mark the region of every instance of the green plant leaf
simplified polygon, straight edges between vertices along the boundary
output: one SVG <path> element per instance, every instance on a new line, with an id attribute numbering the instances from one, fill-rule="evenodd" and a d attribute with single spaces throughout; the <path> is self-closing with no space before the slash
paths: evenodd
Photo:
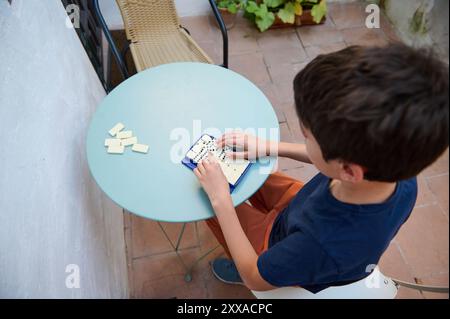
<path id="1" fill-rule="evenodd" d="M 255 18 L 255 22 L 260 31 L 263 32 L 269 28 L 273 23 L 275 19 L 275 15 L 271 12 L 270 13 L 267 7 L 263 2 L 261 5 L 257 6 L 257 8 L 254 12 Z M 251 10 L 255 9 L 256 8 L 252 7 Z"/>
<path id="2" fill-rule="evenodd" d="M 268 13 L 262 16 L 257 16 L 255 21 L 260 31 L 263 32 L 265 31 L 272 26 L 275 20 L 275 15 L 271 12 L 266 12 Z"/>
<path id="3" fill-rule="evenodd" d="M 255 13 L 259 8 L 258 4 L 255 3 L 257 2 L 252 1 L 248 1 L 246 7 L 245 6 L 245 11 L 249 13 Z"/>
<path id="4" fill-rule="evenodd" d="M 294 5 L 295 13 L 295 15 L 300 16 L 303 14 L 303 9 L 302 5 L 298 2 L 297 1 Z"/>
<path id="5" fill-rule="evenodd" d="M 295 7 L 293 3 L 291 2 L 289 2 L 285 4 L 284 8 L 279 10 L 278 14 L 277 14 L 280 19 L 285 23 L 289 23 L 293 24 L 295 21 Z"/>
<path id="6" fill-rule="evenodd" d="M 263 3 L 269 8 L 275 8 L 287 2 L 285 1 L 287 0 L 264 0 Z"/>
<path id="7" fill-rule="evenodd" d="M 269 12 L 267 6 L 265 4 L 261 4 L 258 9 L 254 12 L 257 17 L 261 17 L 262 18 L 266 16 Z"/>
<path id="8" fill-rule="evenodd" d="M 225 0 L 221 1 L 220 0 L 217 4 L 219 8 L 223 9 L 227 8 L 229 1 Z"/>
<path id="9" fill-rule="evenodd" d="M 325 16 L 327 12 L 327 7 L 326 2 L 327 1 L 323 0 L 318 4 L 313 6 L 311 10 L 311 14 L 315 23 L 319 24 L 322 20 L 324 16 Z"/>
<path id="10" fill-rule="evenodd" d="M 238 9 L 237 5 L 235 4 L 237 3 L 232 2 L 234 3 L 230 3 L 227 8 L 230 13 L 235 14 L 237 13 Z"/>

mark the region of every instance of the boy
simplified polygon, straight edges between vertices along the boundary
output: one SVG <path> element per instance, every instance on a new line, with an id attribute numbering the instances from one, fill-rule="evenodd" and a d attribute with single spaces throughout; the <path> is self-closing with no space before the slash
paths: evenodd
<path id="1" fill-rule="evenodd" d="M 267 150 L 276 147 L 279 155 L 315 165 L 320 173 L 306 184 L 279 173 L 271 174 L 262 188 L 250 198 L 251 206 L 245 203 L 235 208 L 232 203 L 227 182 L 217 162 L 211 157 L 199 164 L 195 173 L 209 198 L 217 217 L 206 222 L 232 260 L 221 258 L 212 263 L 213 271 L 217 278 L 225 282 L 245 284 L 250 290 L 263 291 L 285 286 L 300 286 L 314 293 L 331 286 L 342 285 L 362 279 L 368 275 L 413 209 L 417 194 L 416 175 L 440 156 L 449 145 L 449 132 L 448 67 L 426 53 L 398 44 L 382 48 L 351 47 L 341 51 L 317 57 L 298 74 L 294 81 L 295 104 L 305 139 L 304 145 L 263 141 L 253 136 L 236 133 L 226 134 L 219 139 L 218 146 L 228 144 L 242 148 L 233 157 L 256 158 L 248 151 L 263 147 Z"/>

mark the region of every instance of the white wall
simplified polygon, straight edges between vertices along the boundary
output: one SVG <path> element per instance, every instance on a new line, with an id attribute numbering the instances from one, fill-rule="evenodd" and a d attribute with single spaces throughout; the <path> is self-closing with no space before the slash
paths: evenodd
<path id="1" fill-rule="evenodd" d="M 60 0 L 13 0 L 12 6 L 2 0 L 0 6 L 0 135 L 2 139 L 0 148 L 0 298 L 10 297 L 23 298 L 123 298 L 128 296 L 127 270 L 124 244 L 122 211 L 103 195 L 91 177 L 86 162 L 85 141 L 89 120 L 105 93 L 74 30 L 65 27 L 65 11 Z M 65 269 L 67 264 L 78 264 L 80 271 L 80 289 L 68 289 L 65 284 L 66 276 Z"/>
<path id="2" fill-rule="evenodd" d="M 386 14 L 395 26 L 402 40 L 408 44 L 416 47 L 431 46 L 439 53 L 444 60 L 448 63 L 449 45 L 449 0 L 386 0 L 385 3 Z M 421 22 L 423 23 L 423 27 L 418 32 L 413 26 Z"/>

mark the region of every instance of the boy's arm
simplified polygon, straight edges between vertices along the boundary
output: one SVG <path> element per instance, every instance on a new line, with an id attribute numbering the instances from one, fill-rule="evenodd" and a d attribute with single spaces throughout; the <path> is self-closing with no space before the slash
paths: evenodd
<path id="1" fill-rule="evenodd" d="M 306 144 L 297 144 L 293 143 L 279 142 L 278 145 L 278 155 L 282 157 L 285 157 L 300 161 L 307 163 L 312 164 L 312 163 L 308 155 L 306 147 Z"/>
<path id="2" fill-rule="evenodd" d="M 257 265 L 258 256 L 255 251 L 244 232 L 237 217 L 229 191 L 229 185 L 219 165 L 211 153 L 207 160 L 200 162 L 194 172 L 208 196 L 215 212 L 230 252 L 241 277 L 245 284 L 250 289 L 260 291 L 275 289 L 261 277 Z"/>
<path id="3" fill-rule="evenodd" d="M 240 275 L 245 284 L 249 289 L 259 291 L 271 290 L 276 288 L 264 280 L 260 274 L 257 265 L 258 256 L 255 251 L 244 232 L 237 217 L 236 212 L 233 206 L 230 195 L 228 198 L 225 198 L 214 203 L 212 205 L 217 217 L 229 249 Z"/>
<path id="4" fill-rule="evenodd" d="M 264 156 L 277 156 L 286 157 L 307 163 L 311 163 L 307 151 L 305 144 L 300 144 L 280 142 L 271 141 L 262 139 L 250 134 L 248 134 L 241 132 L 230 132 L 223 135 L 218 139 L 217 144 L 220 148 L 226 145 L 234 147 L 240 150 L 230 153 L 230 156 L 237 159 L 244 158 L 251 160 Z"/>

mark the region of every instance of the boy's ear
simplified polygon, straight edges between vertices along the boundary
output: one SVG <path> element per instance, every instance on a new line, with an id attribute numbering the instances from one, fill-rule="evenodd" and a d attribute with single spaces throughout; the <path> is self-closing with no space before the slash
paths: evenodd
<path id="1" fill-rule="evenodd" d="M 356 183 L 361 182 L 364 178 L 364 169 L 361 165 L 345 162 L 341 162 L 340 179 L 344 181 Z"/>

